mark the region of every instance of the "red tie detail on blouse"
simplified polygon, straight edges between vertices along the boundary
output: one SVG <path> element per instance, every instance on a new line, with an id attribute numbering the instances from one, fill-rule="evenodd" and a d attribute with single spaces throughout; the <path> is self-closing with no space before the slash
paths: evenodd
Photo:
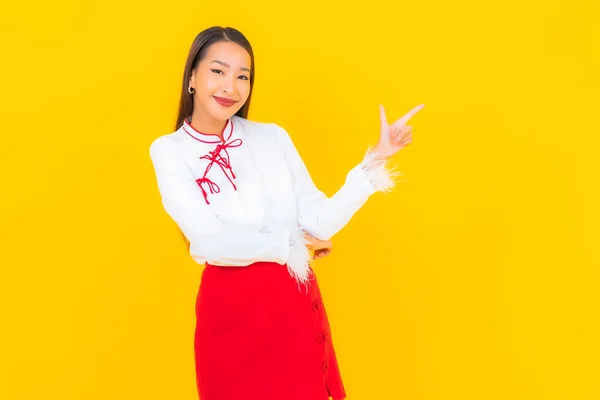
<path id="1" fill-rule="evenodd" d="M 216 145 L 216 149 L 199 158 L 209 160 L 210 162 L 207 166 L 203 177 L 196 180 L 203 193 L 206 203 L 209 204 L 207 193 L 202 184 L 206 183 L 210 190 L 211 194 L 219 193 L 220 189 L 218 185 L 207 177 L 207 174 L 215 163 L 219 166 L 232 185 L 235 191 L 237 188 L 233 181 L 236 177 L 230 164 L 229 154 L 227 148 L 239 147 L 242 143 L 242 140 L 238 138 L 231 141 Z M 221 151 L 224 151 L 225 156 L 221 156 Z M 228 171 L 231 175 L 231 177 L 229 176 Z"/>
<path id="2" fill-rule="evenodd" d="M 210 136 L 217 136 L 215 135 L 209 135 L 198 131 L 191 126 L 190 122 L 186 121 L 188 125 L 192 128 L 194 132 L 189 132 L 184 128 L 187 134 L 195 139 L 205 143 L 218 143 L 214 150 L 199 158 L 209 160 L 209 161 L 202 178 L 197 179 L 196 181 L 201 190 L 207 204 L 211 204 L 208 199 L 208 194 L 203 184 L 207 185 L 211 194 L 220 193 L 220 187 L 213 181 L 207 177 L 207 175 L 215 163 L 219 166 L 232 185 L 235 191 L 237 188 L 233 181 L 236 177 L 230 164 L 230 157 L 227 149 L 241 146 L 242 140 L 239 138 L 232 140 L 219 143 L 215 141 L 207 141 L 197 137 L 195 134 Z M 231 139 L 233 128 L 233 121 L 229 120 L 231 127 L 227 140 Z M 222 132 L 223 138 L 225 138 L 224 131 L 227 126 L 227 122 Z M 224 151 L 224 155 L 220 154 Z"/>

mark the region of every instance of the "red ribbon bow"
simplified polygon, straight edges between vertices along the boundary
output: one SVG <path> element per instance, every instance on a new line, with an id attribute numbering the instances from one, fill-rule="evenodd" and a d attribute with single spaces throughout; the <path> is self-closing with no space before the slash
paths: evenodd
<path id="1" fill-rule="evenodd" d="M 235 191 L 237 188 L 233 181 L 236 177 L 230 164 L 230 158 L 227 149 L 241 146 L 242 140 L 238 138 L 228 142 L 218 144 L 213 151 L 211 151 L 207 154 L 199 158 L 206 159 L 210 161 L 205 170 L 203 177 L 196 180 L 197 183 L 201 189 L 204 197 L 207 204 L 210 204 L 207 192 L 203 186 L 203 184 L 207 184 L 211 194 L 219 193 L 221 188 L 213 181 L 207 178 L 207 174 L 215 163 L 219 166 L 234 188 Z M 220 154 L 224 150 L 225 156 Z M 231 175 L 229 177 L 228 170 Z"/>

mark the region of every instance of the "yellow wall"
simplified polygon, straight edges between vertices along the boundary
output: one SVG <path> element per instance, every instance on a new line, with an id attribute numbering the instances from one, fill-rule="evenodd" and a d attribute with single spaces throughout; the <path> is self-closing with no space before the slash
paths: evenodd
<path id="1" fill-rule="evenodd" d="M 598 190 L 599 10 L 592 1 L 415 2 L 346 2 L 304 1 L 290 5 L 232 0 L 227 2 L 167 2 L 152 6 L 145 2 L 16 2 L 0 12 L 2 41 L 0 143 L 1 305 L 0 398 L 9 400 L 52 399 L 196 399 L 193 359 L 194 302 L 202 268 L 189 259 L 176 229 L 161 208 L 147 148 L 153 139 L 172 130 L 185 58 L 192 39 L 202 29 L 212 24 L 232 25 L 245 32 L 255 47 L 258 70 L 251 118 L 278 122 L 289 130 L 320 188 L 332 195 L 378 133 L 378 103 L 383 103 L 391 120 L 421 102 L 427 106 L 412 119 L 414 143 L 394 157 L 404 180 L 391 195 L 376 194 L 334 240 L 334 253 L 315 264 L 328 311 L 349 400 L 600 399 L 598 379 L 600 282 Z"/>

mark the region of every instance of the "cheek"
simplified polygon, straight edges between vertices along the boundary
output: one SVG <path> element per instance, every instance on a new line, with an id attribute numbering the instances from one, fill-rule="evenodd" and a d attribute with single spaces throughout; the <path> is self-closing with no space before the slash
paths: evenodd
<path id="1" fill-rule="evenodd" d="M 214 76 L 208 75 L 204 75 L 206 76 L 202 76 L 199 82 L 203 82 L 202 83 L 201 91 L 206 94 L 210 94 L 215 91 L 215 89 L 218 85 L 218 83 Z"/>
<path id="2" fill-rule="evenodd" d="M 245 81 L 239 84 L 237 89 L 239 94 L 242 99 L 246 100 L 249 95 L 250 90 L 250 86 L 249 82 L 245 82 Z"/>
<path id="3" fill-rule="evenodd" d="M 213 79 L 211 79 L 207 81 L 205 85 L 205 90 L 206 94 L 211 95 L 216 91 L 218 87 L 218 83 Z"/>

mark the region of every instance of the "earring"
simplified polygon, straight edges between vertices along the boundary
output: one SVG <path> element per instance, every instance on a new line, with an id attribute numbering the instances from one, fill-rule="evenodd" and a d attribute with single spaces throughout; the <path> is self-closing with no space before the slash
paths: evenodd
<path id="1" fill-rule="evenodd" d="M 189 88 L 188 86 L 188 91 L 190 94 L 194 94 L 195 93 L 195 89 L 190 86 Z"/>

